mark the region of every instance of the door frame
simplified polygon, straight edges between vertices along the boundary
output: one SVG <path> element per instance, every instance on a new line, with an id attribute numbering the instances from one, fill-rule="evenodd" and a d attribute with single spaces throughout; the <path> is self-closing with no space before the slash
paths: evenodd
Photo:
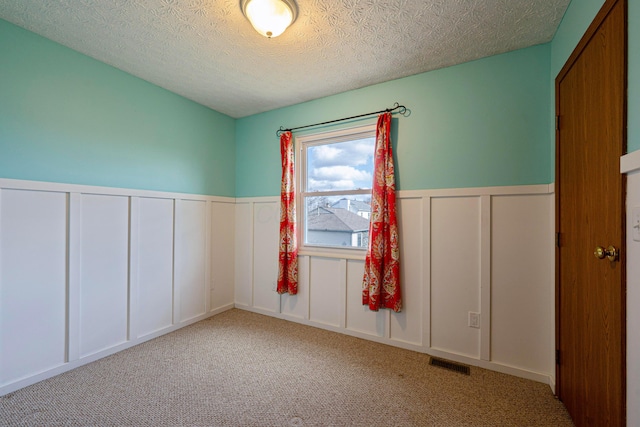
<path id="1" fill-rule="evenodd" d="M 624 9 L 624 66 L 623 75 L 624 93 L 622 111 L 623 116 L 622 153 L 627 153 L 627 107 L 628 97 L 627 93 L 628 77 L 628 0 L 606 0 L 556 77 L 555 82 L 555 185 L 555 229 L 556 233 L 555 262 L 555 337 L 556 359 L 556 387 L 555 394 L 562 400 L 561 379 L 561 370 L 558 361 L 558 353 L 560 346 L 560 334 L 561 328 L 560 319 L 560 248 L 559 235 L 561 206 L 560 201 L 561 186 L 560 179 L 560 143 L 560 129 L 558 120 L 560 105 L 559 93 L 560 83 L 569 71 L 598 30 L 615 5 L 620 2 Z M 621 265 L 622 299 L 622 314 L 625 320 L 623 322 L 621 357 L 623 362 L 622 371 L 624 415 L 626 420 L 626 385 L 627 381 L 626 356 L 626 288 L 627 284 L 626 269 L 626 178 L 622 173 L 622 204 L 621 208 L 622 222 L 621 237 L 622 235 L 620 261 Z"/>

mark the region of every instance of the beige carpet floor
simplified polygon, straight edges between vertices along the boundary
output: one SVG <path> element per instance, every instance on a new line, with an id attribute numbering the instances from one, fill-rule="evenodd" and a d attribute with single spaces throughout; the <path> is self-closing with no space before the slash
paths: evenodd
<path id="1" fill-rule="evenodd" d="M 240 310 L 234 309 L 180 330 L 4 396 L 0 398 L 0 425 L 5 426 L 554 426 L 573 426 L 566 411 L 547 385 L 473 367 L 469 376 L 429 365 L 429 356 Z"/>

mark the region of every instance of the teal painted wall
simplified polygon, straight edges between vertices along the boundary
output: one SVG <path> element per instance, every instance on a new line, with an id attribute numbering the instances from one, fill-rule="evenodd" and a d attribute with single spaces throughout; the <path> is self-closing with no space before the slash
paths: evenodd
<path id="1" fill-rule="evenodd" d="M 397 101 L 411 109 L 411 117 L 395 116 L 393 140 L 395 150 L 398 189 L 405 190 L 539 184 L 549 183 L 551 175 L 550 104 L 549 96 L 550 46 L 545 44 L 376 85 L 240 119 L 236 122 L 236 197 L 279 195 L 280 165 L 279 144 L 275 132 L 280 126 L 293 127 L 384 109 Z M 365 123 L 361 121 L 350 125 Z"/>
<path id="2" fill-rule="evenodd" d="M 216 112 L 1 20 L 0 25 L 0 177 L 228 196 L 270 196 L 279 194 L 279 149 L 275 131 L 281 125 L 289 127 L 337 118 L 383 108 L 398 101 L 411 108 L 411 117 L 395 116 L 393 137 L 398 171 L 398 187 L 403 190 L 548 183 L 553 181 L 554 149 L 552 124 L 555 77 L 602 4 L 604 0 L 573 0 L 551 44 L 542 45 L 401 79 L 237 120 Z M 629 47 L 628 152 L 640 150 L 640 0 L 629 0 Z M 368 121 L 357 121 L 346 125 L 359 125 Z"/>
<path id="3" fill-rule="evenodd" d="M 604 3 L 604 0 L 573 0 L 570 4 L 551 44 L 551 81 L 550 86 L 552 106 L 552 116 L 555 109 L 555 78 Z M 640 150 L 640 0 L 628 0 L 628 129 L 627 152 Z M 555 150 L 552 154 L 552 165 L 555 161 L 553 155 Z"/>
<path id="4" fill-rule="evenodd" d="M 235 196 L 235 120 L 0 19 L 0 177 L 8 178 L 225 196 Z"/>

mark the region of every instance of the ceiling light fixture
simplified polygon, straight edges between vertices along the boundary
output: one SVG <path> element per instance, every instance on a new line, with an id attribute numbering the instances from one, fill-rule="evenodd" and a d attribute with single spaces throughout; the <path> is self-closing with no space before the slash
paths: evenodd
<path id="1" fill-rule="evenodd" d="M 298 12 L 296 4 L 294 0 L 240 0 L 241 9 L 244 14 L 257 32 L 268 38 L 276 37 L 282 34 L 286 29 L 290 25 L 296 20 Z"/>

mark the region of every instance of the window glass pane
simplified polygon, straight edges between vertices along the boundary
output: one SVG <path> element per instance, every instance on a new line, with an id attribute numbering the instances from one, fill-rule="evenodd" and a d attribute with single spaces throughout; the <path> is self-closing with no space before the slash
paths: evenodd
<path id="1" fill-rule="evenodd" d="M 375 137 L 329 144 L 307 146 L 306 151 L 307 162 L 306 167 L 307 192 L 326 191 L 335 191 L 361 189 L 370 189 L 372 184 L 373 162 L 373 157 L 375 145 Z"/>
<path id="2" fill-rule="evenodd" d="M 361 195 L 323 196 L 305 197 L 304 203 L 306 216 L 305 227 L 305 243 L 311 245 L 360 248 L 366 249 L 368 242 L 370 209 L 370 195 Z"/>

